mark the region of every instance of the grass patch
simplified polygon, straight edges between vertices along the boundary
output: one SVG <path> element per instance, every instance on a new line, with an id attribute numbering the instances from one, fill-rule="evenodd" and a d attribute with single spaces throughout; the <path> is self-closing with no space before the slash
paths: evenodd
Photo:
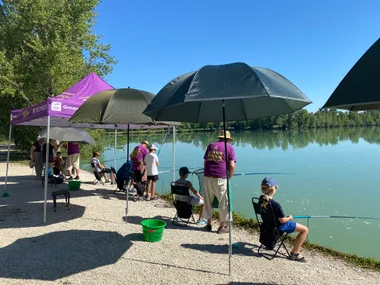
<path id="1" fill-rule="evenodd" d="M 380 271 L 380 261 L 370 257 L 361 257 L 355 254 L 349 254 L 345 253 L 326 247 L 308 242 L 303 243 L 303 248 L 314 250 L 321 253 L 337 258 L 344 261 L 349 264 L 357 266 L 362 268 Z M 259 228 L 256 220 L 251 218 L 247 218 L 243 215 L 239 213 L 233 212 L 233 222 L 234 226 L 240 228 L 245 229 L 251 232 L 259 233 Z M 166 201 L 172 202 L 172 198 L 171 194 L 164 194 L 159 197 Z M 295 238 L 288 235 L 287 241 L 292 243 Z M 194 210 L 195 213 L 199 213 L 200 207 L 195 205 Z M 213 211 L 213 218 L 218 218 L 219 216 L 217 211 Z"/>

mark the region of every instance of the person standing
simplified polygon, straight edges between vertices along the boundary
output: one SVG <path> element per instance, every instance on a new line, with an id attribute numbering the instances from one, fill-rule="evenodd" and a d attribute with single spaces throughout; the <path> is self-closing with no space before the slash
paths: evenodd
<path id="1" fill-rule="evenodd" d="M 205 191 L 204 196 L 204 202 L 205 206 L 204 211 L 204 216 L 207 220 L 207 224 L 206 228 L 208 231 L 212 231 L 212 212 L 213 208 L 212 206 L 215 196 L 219 202 L 219 206 L 218 208 L 220 225 L 217 232 L 219 234 L 228 233 L 229 231 L 225 224 L 228 220 L 229 216 L 227 187 L 227 172 L 228 172 L 229 179 L 231 179 L 234 173 L 236 160 L 234 150 L 230 143 L 232 139 L 229 131 L 226 131 L 227 149 L 227 155 L 225 152 L 224 135 L 224 131 L 221 131 L 218 137 L 218 141 L 209 145 L 208 146 L 204 155 L 204 187 Z M 228 168 L 226 173 L 226 159 L 228 163 Z"/>
<path id="2" fill-rule="evenodd" d="M 67 145 L 67 160 L 66 164 L 67 166 L 66 168 L 69 174 L 69 176 L 68 180 L 76 179 L 80 179 L 79 174 L 80 168 L 79 170 L 80 156 L 80 145 L 77 143 L 72 142 L 68 142 Z M 74 175 L 73 168 L 76 176 L 74 178 Z"/>
<path id="3" fill-rule="evenodd" d="M 142 179 L 145 173 L 145 169 L 144 160 L 148 152 L 149 145 L 148 141 L 142 141 L 140 145 L 135 147 L 130 156 L 132 163 L 132 170 L 134 174 L 134 182 L 139 183 L 137 182 L 142 182 Z"/>
<path id="4" fill-rule="evenodd" d="M 149 149 L 149 154 L 145 156 L 144 163 L 146 165 L 147 179 L 147 184 L 146 188 L 147 194 L 147 198 L 146 196 L 147 201 L 152 200 L 157 200 L 157 198 L 155 195 L 156 181 L 158 181 L 158 170 L 159 160 L 157 154 L 156 156 L 156 151 L 158 150 L 154 144 L 151 145 Z"/>
<path id="5" fill-rule="evenodd" d="M 42 150 L 42 146 L 44 143 L 44 138 L 38 136 L 37 140 L 32 146 L 30 150 L 30 156 L 31 160 L 34 164 L 36 175 L 36 176 L 40 176 L 42 175 L 43 165 Z"/>

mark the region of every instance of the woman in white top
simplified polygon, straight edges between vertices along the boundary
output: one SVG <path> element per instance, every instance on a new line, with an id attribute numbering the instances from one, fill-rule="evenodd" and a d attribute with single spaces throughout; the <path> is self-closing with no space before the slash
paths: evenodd
<path id="1" fill-rule="evenodd" d="M 147 177 L 147 185 L 146 189 L 147 193 L 146 198 L 148 201 L 151 200 L 157 200 L 157 198 L 155 195 L 156 182 L 158 179 L 158 168 L 159 162 L 158 157 L 155 152 L 156 152 L 158 148 L 153 144 L 152 144 L 149 149 L 149 154 L 145 156 L 144 163 L 146 165 Z"/>

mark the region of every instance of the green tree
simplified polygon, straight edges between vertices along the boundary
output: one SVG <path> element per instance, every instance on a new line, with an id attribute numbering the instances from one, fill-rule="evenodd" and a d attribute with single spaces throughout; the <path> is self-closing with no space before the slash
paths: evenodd
<path id="1" fill-rule="evenodd" d="M 97 14 L 95 9 L 100 0 L 1 0 L 0 5 L 0 120 L 5 123 L 0 125 L 0 135 L 4 135 L 8 132 L 10 110 L 22 108 L 32 104 L 38 103 L 50 96 L 58 95 L 88 73 L 93 71 L 102 77 L 111 72 L 116 61 L 109 53 L 111 47 L 102 43 L 101 38 L 93 33 L 93 28 Z M 16 127 L 14 133 L 14 140 L 24 149 L 28 148 L 37 135 L 39 128 L 26 128 Z"/>

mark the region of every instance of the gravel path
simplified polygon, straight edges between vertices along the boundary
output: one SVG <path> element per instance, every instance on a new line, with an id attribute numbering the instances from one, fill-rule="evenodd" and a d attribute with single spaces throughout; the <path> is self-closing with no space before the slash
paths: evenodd
<path id="1" fill-rule="evenodd" d="M 125 215 L 125 200 L 123 194 L 115 194 L 111 186 L 96 186 L 89 184 L 93 179 L 92 175 L 82 172 L 82 186 L 80 191 L 71 192 L 71 211 L 65 209 L 62 197 L 58 201 L 57 211 L 53 213 L 51 195 L 56 188 L 49 186 L 47 217 L 47 225 L 42 225 L 43 209 L 43 191 L 40 180 L 30 175 L 31 171 L 27 166 L 12 164 L 10 168 L 10 174 L 8 190 L 10 197 L 0 199 L 0 284 L 194 284 L 376 284 L 380 284 L 380 273 L 356 268 L 319 253 L 308 251 L 302 252 L 309 261 L 305 263 L 293 262 L 280 257 L 270 261 L 257 256 L 258 237 L 241 230 L 233 230 L 233 242 L 239 242 L 240 247 L 234 250 L 232 261 L 232 276 L 228 276 L 228 258 L 227 253 L 228 235 L 219 235 L 203 231 L 195 225 L 184 228 L 172 226 L 170 220 L 175 214 L 174 208 L 162 201 L 147 201 L 130 202 L 128 224 L 123 219 Z M 149 243 L 142 240 L 142 231 L 140 223 L 143 219 L 155 217 L 165 220 L 167 224 L 162 241 L 158 243 Z M 0 163 L 0 193 L 4 192 L 5 163 Z M 66 189 L 68 185 L 62 184 L 57 189 Z"/>

